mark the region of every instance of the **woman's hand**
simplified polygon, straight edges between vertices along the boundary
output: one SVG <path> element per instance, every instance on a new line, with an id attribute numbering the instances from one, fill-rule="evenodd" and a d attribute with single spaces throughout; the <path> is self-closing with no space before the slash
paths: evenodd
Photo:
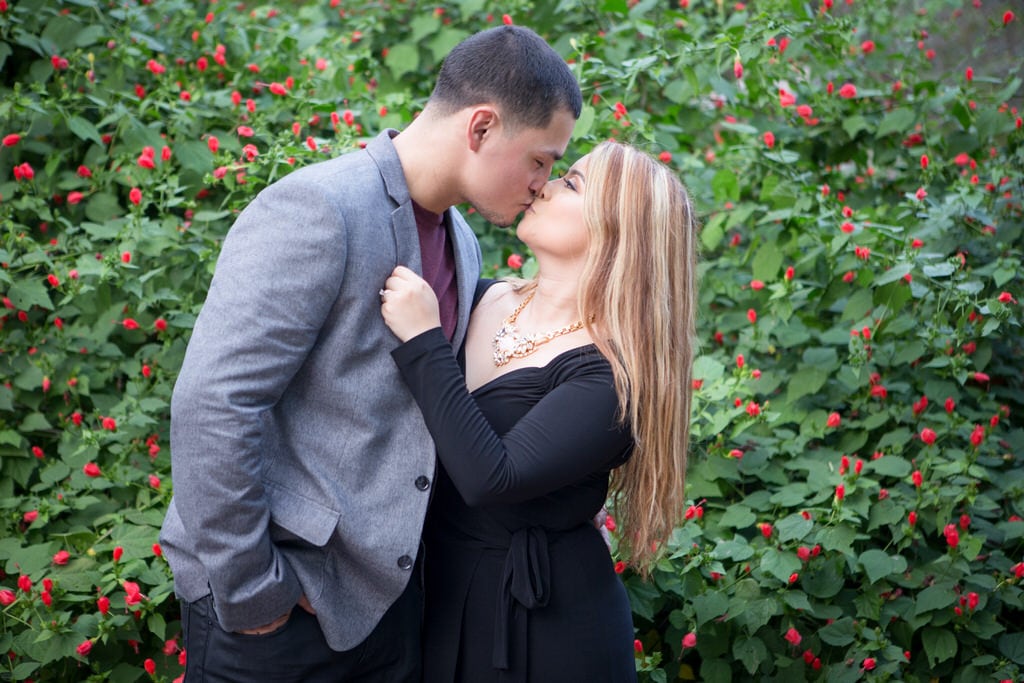
<path id="1" fill-rule="evenodd" d="M 437 298 L 429 284 L 410 269 L 403 266 L 397 266 L 387 280 L 381 293 L 382 305 L 381 310 L 386 324 L 399 339 L 404 342 L 430 329 L 441 326 Z"/>

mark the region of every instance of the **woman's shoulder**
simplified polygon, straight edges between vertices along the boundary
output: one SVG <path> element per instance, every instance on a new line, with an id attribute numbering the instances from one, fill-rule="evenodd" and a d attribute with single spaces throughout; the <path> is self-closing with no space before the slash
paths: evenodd
<path id="1" fill-rule="evenodd" d="M 512 283 L 504 280 L 490 279 L 482 279 L 478 281 L 474 299 L 474 308 L 485 310 L 511 296 L 513 296 L 516 290 Z"/>

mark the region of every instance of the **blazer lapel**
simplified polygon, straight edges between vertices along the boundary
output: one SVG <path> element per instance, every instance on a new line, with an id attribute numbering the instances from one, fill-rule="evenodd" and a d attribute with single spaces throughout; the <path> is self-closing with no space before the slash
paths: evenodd
<path id="1" fill-rule="evenodd" d="M 452 340 L 453 348 L 459 349 L 464 339 L 468 326 L 477 284 L 480 277 L 481 261 L 479 244 L 472 230 L 458 212 L 453 208 L 446 212 L 446 220 L 449 237 L 452 241 L 455 264 L 458 293 L 458 316 L 456 328 Z"/>
<path id="2" fill-rule="evenodd" d="M 367 144 L 366 151 L 377 164 L 389 195 L 396 205 L 391 214 L 391 227 L 396 256 L 396 265 L 404 265 L 422 276 L 422 265 L 415 219 L 407 184 L 400 161 L 391 140 L 399 132 L 388 128 Z"/>

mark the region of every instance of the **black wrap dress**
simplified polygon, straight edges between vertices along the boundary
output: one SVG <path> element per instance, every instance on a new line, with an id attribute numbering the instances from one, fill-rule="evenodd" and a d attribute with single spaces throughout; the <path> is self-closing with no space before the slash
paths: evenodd
<path id="1" fill-rule="evenodd" d="M 407 341 L 392 353 L 437 445 L 439 465 L 424 534 L 425 615 L 424 630 L 424 680 L 428 683 L 511 681 L 635 681 L 632 614 L 623 585 L 615 573 L 607 547 L 591 521 L 607 499 L 609 472 L 629 459 L 633 444 L 629 428 L 617 422 L 617 402 L 610 366 L 593 345 L 567 350 L 544 366 L 514 369 L 469 393 L 462 370 L 439 327 Z"/>

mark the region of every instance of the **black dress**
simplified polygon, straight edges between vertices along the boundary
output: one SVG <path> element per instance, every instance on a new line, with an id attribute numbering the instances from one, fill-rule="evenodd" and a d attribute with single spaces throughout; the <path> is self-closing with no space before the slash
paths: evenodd
<path id="1" fill-rule="evenodd" d="M 633 444 L 628 426 L 617 423 L 617 402 L 610 366 L 592 345 L 566 351 L 544 366 L 515 369 L 470 393 L 449 343 L 438 327 L 408 341 L 392 353 L 435 438 L 440 462 L 424 533 L 425 611 L 424 636 L 424 680 L 428 683 L 511 681 L 546 682 L 635 681 L 632 615 L 624 587 L 614 571 L 608 549 L 591 521 L 606 500 L 609 471 L 628 460 Z"/>

